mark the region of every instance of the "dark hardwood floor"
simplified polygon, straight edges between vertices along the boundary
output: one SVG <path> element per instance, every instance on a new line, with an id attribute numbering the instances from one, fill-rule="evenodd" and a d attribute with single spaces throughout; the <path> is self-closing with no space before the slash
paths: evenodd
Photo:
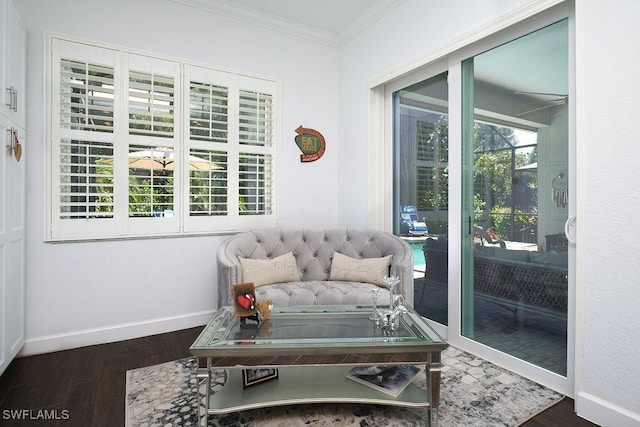
<path id="1" fill-rule="evenodd" d="M 15 359 L 0 378 L 0 426 L 103 426 L 107 427 L 124 425 L 125 399 L 125 374 L 127 370 L 169 361 L 190 356 L 189 348 L 201 330 L 200 327 L 159 335 Z M 573 409 L 573 400 L 566 399 L 525 423 L 525 427 L 590 426 L 595 425 L 575 416 Z M 9 419 L 17 414 L 11 410 L 36 419 L 39 410 L 46 410 L 48 416 L 54 415 L 59 420 L 36 420 L 24 421 Z"/>

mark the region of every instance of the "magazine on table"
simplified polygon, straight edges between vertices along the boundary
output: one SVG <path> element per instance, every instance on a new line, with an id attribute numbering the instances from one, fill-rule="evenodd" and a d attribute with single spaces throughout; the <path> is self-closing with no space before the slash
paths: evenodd
<path id="1" fill-rule="evenodd" d="M 369 366 L 355 367 L 347 372 L 346 377 L 374 389 L 390 395 L 396 397 L 405 389 L 419 371 L 418 367 L 411 365 L 395 365 L 391 366 Z"/>

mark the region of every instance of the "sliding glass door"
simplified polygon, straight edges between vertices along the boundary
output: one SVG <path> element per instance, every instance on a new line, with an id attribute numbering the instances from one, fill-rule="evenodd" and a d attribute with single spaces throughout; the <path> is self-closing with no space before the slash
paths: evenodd
<path id="1" fill-rule="evenodd" d="M 560 8 L 547 15 L 536 16 L 445 55 L 371 91 L 374 111 L 384 93 L 385 127 L 374 121 L 375 133 L 384 133 L 385 144 L 376 167 L 392 172 L 393 186 L 387 187 L 391 177 L 385 171 L 385 180 L 375 181 L 389 211 L 375 217 L 414 247 L 414 306 L 453 346 L 477 355 L 566 394 L 573 394 L 574 323 L 572 303 L 575 246 L 569 242 L 564 232 L 575 209 L 573 183 L 575 143 L 573 139 L 574 113 L 571 71 L 574 65 L 571 9 Z"/>
<path id="2" fill-rule="evenodd" d="M 569 80 L 568 21 L 563 20 L 465 60 L 462 64 L 462 124 L 461 311 L 460 323 L 462 336 L 560 375 L 567 376 L 567 318 L 569 271 L 568 242 L 563 230 L 568 217 L 569 159 Z"/>
<path id="3" fill-rule="evenodd" d="M 393 92 L 394 112 L 394 159 L 395 163 L 394 196 L 394 233 L 406 240 L 414 249 L 414 297 L 416 310 L 427 318 L 443 325 L 448 324 L 448 252 L 449 148 L 448 93 L 447 73 L 445 72 Z"/>

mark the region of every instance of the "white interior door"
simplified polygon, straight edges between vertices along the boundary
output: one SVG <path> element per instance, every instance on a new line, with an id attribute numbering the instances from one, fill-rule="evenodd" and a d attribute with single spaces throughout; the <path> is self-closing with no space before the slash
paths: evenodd
<path id="1" fill-rule="evenodd" d="M 25 324 L 25 159 L 17 154 L 21 151 L 16 149 L 18 141 L 23 142 L 21 131 L 11 126 L 9 121 L 0 115 L 0 127 L 2 147 L 0 158 L 0 221 L 0 303 L 2 322 L 0 346 L 1 346 L 0 373 L 4 371 L 8 365 L 24 345 Z M 19 162 L 16 157 L 21 157 Z"/>

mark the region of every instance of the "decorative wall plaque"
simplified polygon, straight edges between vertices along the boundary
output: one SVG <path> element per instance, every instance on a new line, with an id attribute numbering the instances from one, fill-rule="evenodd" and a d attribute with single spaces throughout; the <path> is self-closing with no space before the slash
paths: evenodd
<path id="1" fill-rule="evenodd" d="M 301 125 L 294 131 L 298 134 L 295 138 L 295 141 L 302 153 L 300 157 L 301 162 L 312 162 L 321 158 L 325 151 L 325 139 L 321 133 L 311 128 L 305 128 Z"/>

